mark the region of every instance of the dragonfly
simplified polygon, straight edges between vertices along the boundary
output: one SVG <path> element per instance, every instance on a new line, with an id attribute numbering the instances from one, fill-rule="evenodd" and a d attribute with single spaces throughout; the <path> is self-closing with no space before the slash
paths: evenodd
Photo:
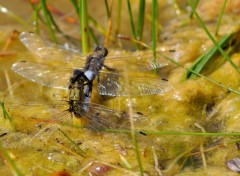
<path id="1" fill-rule="evenodd" d="M 84 76 L 98 76 L 98 90 L 100 95 L 115 96 L 125 96 L 129 95 L 134 96 L 150 95 L 155 94 L 162 94 L 169 91 L 174 87 L 165 79 L 155 78 L 149 77 L 129 76 L 125 74 L 126 68 L 128 72 L 146 71 L 167 66 L 168 62 L 164 58 L 165 55 L 175 58 L 181 55 L 172 51 L 164 52 L 164 57 L 161 52 L 157 52 L 157 60 L 153 63 L 152 53 L 138 54 L 140 53 L 113 55 L 107 56 L 107 49 L 105 55 L 105 56 L 96 61 L 96 67 L 100 66 L 94 75 L 88 74 Z M 69 67 L 62 68 L 58 67 L 54 67 L 38 63 L 28 62 L 19 62 L 12 65 L 12 70 L 18 74 L 32 81 L 45 86 L 62 89 L 68 89 L 70 84 L 69 78 L 73 75 L 73 70 L 79 69 L 83 71 L 89 57 L 90 56 L 84 55 L 73 49 L 67 49 L 61 46 L 57 46 L 43 39 L 39 36 L 30 32 L 22 32 L 19 37 L 22 43 L 32 52 L 36 55 L 44 59 L 50 59 L 54 61 L 66 63 Z M 95 50 L 92 55 L 96 55 Z M 104 49 L 100 49 L 101 53 Z M 84 71 L 88 71 L 86 67 Z M 102 67 L 107 69 L 103 70 Z"/>

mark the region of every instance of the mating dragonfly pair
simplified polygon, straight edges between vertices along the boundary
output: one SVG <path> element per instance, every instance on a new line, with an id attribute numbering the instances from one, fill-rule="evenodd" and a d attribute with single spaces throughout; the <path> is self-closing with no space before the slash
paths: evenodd
<path id="1" fill-rule="evenodd" d="M 124 71 L 128 70 L 133 71 L 146 71 L 162 67 L 168 65 L 168 63 L 164 58 L 165 54 L 169 57 L 175 58 L 181 56 L 176 52 L 166 52 L 157 54 L 157 59 L 154 63 L 153 60 L 152 53 L 132 54 L 126 55 L 123 54 L 119 56 L 113 55 L 104 60 L 108 53 L 107 49 L 103 47 L 96 47 L 93 53 L 88 56 L 83 55 L 74 50 L 68 50 L 62 47 L 57 47 L 54 45 L 45 41 L 36 34 L 27 32 L 22 32 L 19 37 L 21 41 L 30 51 L 44 59 L 50 58 L 49 59 L 72 64 L 72 68 L 66 68 L 62 69 L 58 67 L 52 67 L 41 64 L 29 62 L 21 62 L 15 63 L 12 67 L 13 71 L 30 80 L 49 87 L 64 89 L 69 89 L 69 111 L 73 113 L 79 117 L 84 116 L 88 116 L 91 122 L 96 121 L 98 126 L 108 127 L 108 125 L 105 118 L 108 114 L 112 116 L 114 114 L 120 118 L 126 113 L 118 113 L 113 110 L 103 106 L 90 103 L 91 94 L 92 92 L 93 81 L 97 76 L 98 88 L 100 95 L 115 96 L 124 96 L 128 95 L 133 96 L 137 96 L 157 94 L 161 94 L 172 89 L 172 85 L 167 80 L 154 78 L 132 77 L 128 76 Z M 102 71 L 102 67 L 107 68 Z"/>

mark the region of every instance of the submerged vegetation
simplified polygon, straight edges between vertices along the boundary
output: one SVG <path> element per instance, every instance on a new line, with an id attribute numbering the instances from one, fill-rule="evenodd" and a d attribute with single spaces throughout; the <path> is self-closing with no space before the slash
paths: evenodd
<path id="1" fill-rule="evenodd" d="M 33 0 L 22 1 L 20 6 L 15 8 L 14 3 L 0 2 L 1 22 L 0 57 L 1 67 L 0 94 L 0 106 L 2 110 L 0 122 L 0 155 L 1 153 L 0 175 L 108 175 L 219 175 L 235 175 L 238 170 L 233 168 L 238 165 L 240 100 L 239 53 L 239 32 L 240 0 L 220 0 L 200 1 L 196 0 L 178 1 L 140 1 L 105 0 L 92 2 L 84 0 L 58 1 Z M 80 62 L 78 57 L 89 53 L 95 44 L 107 46 L 110 55 L 105 60 L 106 67 L 100 74 L 100 80 L 108 83 L 111 78 L 104 75 L 111 70 L 113 79 L 120 79 L 115 88 L 124 85 L 124 97 L 113 91 L 113 96 L 100 95 L 97 89 L 99 80 L 94 81 L 90 107 L 99 108 L 94 117 L 79 118 L 68 112 L 69 107 L 68 90 L 42 86 L 52 84 L 46 76 L 49 72 L 60 73 L 54 77 L 59 85 L 63 85 L 64 72 L 70 70 L 66 78 L 70 78 L 73 68 L 77 68 Z M 25 77 L 35 82 L 34 83 L 14 73 L 11 69 L 13 63 L 24 60 L 26 64 L 33 62 L 47 65 L 46 70 L 40 73 L 33 69 Z M 24 38 L 19 42 L 17 35 L 24 31 L 32 31 L 45 41 Z M 139 96 L 132 96 L 134 79 L 147 81 L 139 83 Z M 151 87 L 151 80 L 159 80 L 159 86 L 163 81 L 161 94 Z M 93 120 L 100 124 L 101 130 L 93 125 Z M 117 61 L 118 65 L 111 64 L 111 59 Z M 25 8 L 27 12 L 21 13 L 20 8 Z M 148 63 L 149 69 L 144 70 Z M 30 77 L 35 74 L 40 77 Z M 165 88 L 168 83 L 169 89 Z M 101 119 L 102 114 L 105 118 Z"/>

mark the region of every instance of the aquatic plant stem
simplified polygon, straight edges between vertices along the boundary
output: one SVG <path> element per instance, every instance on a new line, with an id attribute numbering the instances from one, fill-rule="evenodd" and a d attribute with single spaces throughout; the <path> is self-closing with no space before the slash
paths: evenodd
<path id="1" fill-rule="evenodd" d="M 59 131 L 73 144 L 80 152 L 80 156 L 85 157 L 86 157 L 86 153 L 72 140 L 64 131 L 59 128 L 58 129 Z"/>
<path id="2" fill-rule="evenodd" d="M 136 134 L 143 135 L 141 134 L 148 135 L 173 135 L 180 136 L 184 135 L 189 136 L 200 136 L 204 137 L 215 136 L 240 136 L 240 132 L 218 132 L 214 133 L 208 132 L 188 132 L 170 131 L 162 131 L 164 132 L 158 131 L 154 131 L 138 130 L 134 130 L 135 135 Z M 131 134 L 132 132 L 132 130 L 120 129 L 102 129 L 102 131 L 112 133 L 122 133 Z M 58 123 L 59 125 L 66 126 L 79 129 L 88 128 L 82 126 L 65 123 Z"/>
<path id="3" fill-rule="evenodd" d="M 89 43 L 88 38 L 89 34 L 88 21 L 88 16 L 87 5 L 87 1 L 85 0 L 79 0 L 79 4 L 80 8 L 79 7 L 80 13 L 79 11 L 80 17 L 81 26 L 80 24 L 81 32 L 82 42 L 82 50 L 83 54 L 87 54 L 89 50 Z"/>
<path id="4" fill-rule="evenodd" d="M 131 135 L 134 147 L 135 147 L 135 153 L 139 168 L 140 174 L 142 176 L 144 175 L 143 168 L 140 155 L 139 150 L 138 143 L 136 135 L 135 127 L 134 126 L 133 115 L 133 111 L 131 99 L 129 93 L 130 92 L 127 92 L 127 96 L 129 101 L 128 104 L 128 109 L 129 119 L 131 127 Z M 127 68 L 125 64 L 125 73 L 124 71 L 125 75 L 125 82 L 127 86 L 127 90 L 129 90 L 128 85 L 129 87 L 129 82 L 127 74 L 127 70 L 126 70 Z"/>
<path id="5" fill-rule="evenodd" d="M 118 6 L 117 13 L 117 23 L 116 21 L 117 27 L 116 28 L 115 35 L 117 36 L 120 31 L 121 25 L 122 10 L 122 0 L 118 0 L 118 4 L 117 8 Z"/>
<path id="6" fill-rule="evenodd" d="M 2 111 L 4 119 L 6 119 L 10 122 L 12 123 L 13 122 L 12 118 L 8 113 L 5 107 L 5 106 L 4 102 L 1 102 L 0 100 L 0 106 L 2 109 Z"/>
<path id="7" fill-rule="evenodd" d="M 80 17 L 80 13 L 78 12 L 80 12 L 78 4 L 78 1 L 76 0 L 71 0 L 72 3 L 74 7 L 76 12 L 77 12 L 78 17 Z"/>
<path id="8" fill-rule="evenodd" d="M 152 3 L 152 33 L 151 31 L 152 39 L 152 45 L 153 57 L 154 61 L 153 59 L 153 64 L 156 64 L 156 36 L 157 38 L 156 33 L 156 22 L 157 24 L 156 20 L 157 6 L 157 0 L 153 0 Z M 154 71 L 156 74 L 156 69 Z"/>
<path id="9" fill-rule="evenodd" d="M 145 0 L 140 0 L 139 3 L 138 19 L 137 35 L 137 40 L 141 40 L 142 39 L 144 24 L 145 8 Z"/>
<path id="10" fill-rule="evenodd" d="M 54 42 L 54 43 L 58 43 L 58 42 L 51 24 L 52 20 L 51 15 L 47 8 L 46 1 L 47 0 L 40 0 L 41 7 L 43 11 L 43 14 L 45 18 L 48 28 L 50 32 L 50 35 L 52 39 Z"/>
<path id="11" fill-rule="evenodd" d="M 226 86 L 222 85 L 222 84 L 215 81 L 201 74 L 200 74 L 189 68 L 186 68 L 182 65 L 171 58 L 167 56 L 164 56 L 165 58 L 174 64 L 180 67 L 184 68 L 190 72 L 200 77 L 201 77 L 210 82 L 229 91 L 237 94 L 240 95 L 240 92 L 236 90 Z"/>
<path id="12" fill-rule="evenodd" d="M 0 153 L 2 153 L 4 158 L 6 159 L 7 163 L 9 163 L 11 167 L 12 167 L 14 172 L 13 171 L 13 175 L 19 176 L 23 176 L 23 175 L 19 169 L 17 167 L 15 163 L 12 159 L 10 155 L 6 149 L 5 149 L 1 143 L 0 144 L 0 149 L 2 152 Z"/>
<path id="13" fill-rule="evenodd" d="M 216 40 L 214 38 L 210 33 L 209 31 L 200 17 L 193 5 L 190 0 L 188 0 L 188 2 L 190 5 L 194 14 L 202 27 L 203 28 L 205 32 L 217 48 L 219 51 L 228 62 L 233 66 L 236 71 L 240 73 L 240 68 L 238 68 L 238 67 L 229 57 L 225 52 L 218 44 Z"/>
<path id="14" fill-rule="evenodd" d="M 226 7 L 227 1 L 228 0 L 224 0 L 224 2 L 221 9 L 217 22 L 217 24 L 215 30 L 215 34 L 217 37 L 218 34 L 222 19 L 222 17 L 224 13 Z"/>
<path id="15" fill-rule="evenodd" d="M 127 1 L 128 9 L 130 20 L 132 31 L 132 32 L 134 39 L 138 39 L 137 38 L 135 27 L 132 13 L 130 1 L 128 0 Z"/>
<path id="16" fill-rule="evenodd" d="M 40 4 L 38 4 L 35 9 L 34 12 L 34 23 L 33 21 L 34 27 L 34 32 L 37 33 L 39 32 L 38 27 L 39 22 L 38 24 L 39 18 L 39 13 L 41 9 L 42 8 Z"/>
<path id="17" fill-rule="evenodd" d="M 110 8 L 107 1 L 108 0 L 105 0 L 106 8 L 108 19 L 108 23 L 106 36 L 105 37 L 104 46 L 108 46 L 109 41 L 110 39 L 112 28 L 112 0 L 110 2 Z"/>
<path id="18" fill-rule="evenodd" d="M 196 73 L 200 73 L 210 61 L 219 51 L 216 46 L 213 46 L 213 47 L 198 57 L 194 62 L 190 68 L 190 69 L 195 71 Z M 231 43 L 232 39 L 234 39 L 235 33 L 225 34 L 218 42 L 218 45 L 223 48 L 228 44 Z M 197 75 L 191 72 L 187 71 L 185 78 L 186 79 L 194 78 L 198 76 Z"/>
<path id="19" fill-rule="evenodd" d="M 196 9 L 199 2 L 199 0 L 195 0 L 193 6 L 195 9 Z M 193 11 L 191 11 L 190 17 L 192 20 L 193 17 L 193 13 L 194 15 Z"/>

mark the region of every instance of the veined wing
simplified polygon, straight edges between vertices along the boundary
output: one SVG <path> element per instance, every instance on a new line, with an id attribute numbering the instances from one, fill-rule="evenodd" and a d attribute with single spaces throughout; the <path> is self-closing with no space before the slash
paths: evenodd
<path id="1" fill-rule="evenodd" d="M 110 129 L 130 129 L 131 127 L 129 119 L 129 115 L 128 112 L 124 111 L 119 111 L 112 109 L 108 108 L 108 107 L 97 104 L 92 103 L 88 105 L 90 106 L 89 110 L 85 115 L 89 122 L 88 125 L 91 129 L 99 130 Z M 144 126 L 149 122 L 149 118 L 143 114 L 139 112 L 133 112 L 132 115 L 134 122 L 137 126 L 136 125 L 136 129 L 144 124 Z"/>
<path id="2" fill-rule="evenodd" d="M 84 66 L 86 58 L 87 57 L 83 55 L 78 52 L 79 51 L 67 49 L 62 46 L 55 45 L 52 43 L 48 42 L 44 40 L 39 36 L 38 35 L 31 32 L 22 32 L 19 36 L 20 41 L 32 52 L 38 56 L 44 59 L 48 59 L 66 63 L 69 63 L 75 66 L 82 67 Z"/>
<path id="3" fill-rule="evenodd" d="M 72 74 L 72 69 L 63 69 L 52 67 L 50 67 L 46 65 L 36 63 L 28 62 L 20 62 L 13 64 L 12 69 L 13 71 L 22 76 L 32 81 L 40 84 L 45 86 L 62 89 L 68 89 L 69 84 L 69 80 Z"/>
<path id="4" fill-rule="evenodd" d="M 182 54 L 181 52 L 171 51 L 158 51 L 156 55 L 156 60 L 154 60 L 154 57 L 152 52 L 143 52 L 128 54 L 121 54 L 109 55 L 105 61 L 105 65 L 109 66 L 111 68 L 115 68 L 119 70 L 123 70 L 142 71 L 147 71 L 162 67 L 167 66 L 169 62 L 168 61 L 165 57 L 169 57 L 177 61 Z"/>
<path id="5" fill-rule="evenodd" d="M 6 106 L 10 115 L 14 119 L 15 127 L 18 135 L 16 136 L 15 140 L 5 140 L 1 138 L 5 144 L 10 147 L 10 146 L 15 148 L 18 147 L 25 147 L 38 148 L 41 146 L 46 145 L 46 143 L 49 143 L 49 140 L 52 140 L 52 137 L 59 137 L 57 133 L 59 125 L 58 124 L 63 122 L 51 118 L 57 113 L 66 113 L 67 111 L 63 112 L 62 110 L 67 110 L 68 106 L 66 102 L 57 101 L 56 104 L 41 104 L 33 102 L 34 103 L 23 103 L 25 104 L 19 103 L 15 104 L 14 102 Z M 11 138 L 12 133 L 8 133 L 9 137 L 7 139 Z M 70 120 L 72 119 L 65 119 L 64 123 Z"/>
<path id="6" fill-rule="evenodd" d="M 89 106 L 89 110 L 85 115 L 84 113 L 84 117 L 86 117 L 88 122 L 88 127 L 94 130 L 114 129 L 128 129 L 130 126 L 128 117 L 126 112 L 122 111 L 117 111 L 104 106 L 97 104 L 91 103 L 86 106 Z"/>
<path id="7" fill-rule="evenodd" d="M 170 51 L 161 51 L 157 52 L 155 61 L 152 52 L 138 52 L 126 54 L 118 53 L 114 53 L 111 55 L 109 55 L 105 61 L 105 65 L 111 68 L 115 68 L 122 71 L 126 68 L 130 71 L 146 71 L 155 69 L 163 67 L 168 65 L 168 61 L 163 57 L 166 56 L 177 60 L 181 57 L 182 53 L 174 51 L 168 50 Z M 80 68 L 84 66 L 87 56 L 83 55 L 76 50 L 67 49 L 62 46 L 58 46 L 44 40 L 39 36 L 33 33 L 29 32 L 22 32 L 19 37 L 21 41 L 28 49 L 41 58 L 53 60 L 62 62 L 72 64 L 72 67 Z"/>
<path id="8" fill-rule="evenodd" d="M 162 94 L 169 91 L 173 88 L 172 84 L 170 83 L 166 80 L 155 78 L 135 77 L 126 77 L 122 75 L 115 73 L 103 72 L 100 76 L 100 81 L 98 85 L 99 92 L 101 95 L 116 96 L 128 96 L 126 95 L 134 96 L 151 95 L 158 94 Z"/>

